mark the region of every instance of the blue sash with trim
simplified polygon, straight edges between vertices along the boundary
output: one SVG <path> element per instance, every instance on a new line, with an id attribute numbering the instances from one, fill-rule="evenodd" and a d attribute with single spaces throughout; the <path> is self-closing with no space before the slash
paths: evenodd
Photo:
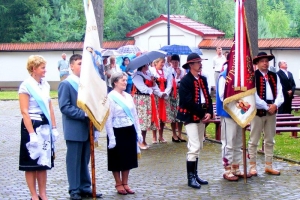
<path id="1" fill-rule="evenodd" d="M 29 92 L 33 97 L 46 117 L 48 120 L 50 126 L 51 127 L 52 127 L 51 116 L 50 118 L 50 113 L 48 112 L 47 105 L 45 105 L 44 100 L 42 98 L 34 89 L 28 82 L 27 84 L 25 84 L 26 87 Z M 51 132 L 51 128 L 50 128 L 50 129 Z"/>
<path id="2" fill-rule="evenodd" d="M 70 77 L 69 75 L 67 79 L 66 79 L 77 92 L 78 92 L 78 85 L 72 78 L 68 78 Z"/>
<path id="3" fill-rule="evenodd" d="M 127 105 L 122 102 L 118 97 L 113 94 L 110 95 L 110 96 L 118 105 L 122 107 L 124 111 L 131 120 L 133 123 L 134 124 L 135 124 L 134 119 Z"/>

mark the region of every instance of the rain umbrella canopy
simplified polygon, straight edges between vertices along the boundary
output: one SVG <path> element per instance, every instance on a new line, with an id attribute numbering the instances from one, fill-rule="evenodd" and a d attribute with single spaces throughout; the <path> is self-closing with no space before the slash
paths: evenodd
<path id="1" fill-rule="evenodd" d="M 131 54 L 136 54 L 136 53 L 141 51 L 142 50 L 138 47 L 134 45 L 126 45 L 124 46 L 123 46 L 117 49 L 119 53 L 120 52 L 122 54 L 129 54 L 133 53 Z"/>
<path id="2" fill-rule="evenodd" d="M 188 55 L 192 53 L 192 51 L 190 47 L 189 46 L 181 45 L 177 45 L 173 44 L 175 45 L 169 45 L 163 46 L 163 47 L 159 49 L 168 53 L 168 55 L 178 54 L 181 55 Z"/>
<path id="3" fill-rule="evenodd" d="M 167 54 L 168 53 L 163 51 L 157 50 L 155 51 L 151 51 L 143 54 L 137 57 L 130 62 L 125 71 L 134 70 L 151 62 L 158 58 L 163 57 L 165 57 Z"/>
<path id="4" fill-rule="evenodd" d="M 115 50 L 108 50 L 110 49 L 106 50 L 102 52 L 102 56 L 109 56 L 107 57 L 112 56 L 118 56 L 122 55 L 119 51 Z"/>
<path id="5" fill-rule="evenodd" d="M 202 51 L 197 47 L 190 47 L 190 49 L 191 49 L 193 53 L 197 53 L 199 55 L 203 55 Z"/>

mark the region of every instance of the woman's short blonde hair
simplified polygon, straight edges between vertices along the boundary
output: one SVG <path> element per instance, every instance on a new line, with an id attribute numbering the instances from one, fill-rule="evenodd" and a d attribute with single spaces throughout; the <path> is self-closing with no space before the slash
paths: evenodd
<path id="1" fill-rule="evenodd" d="M 29 56 L 27 63 L 27 69 L 30 75 L 31 74 L 33 73 L 33 69 L 39 68 L 38 67 L 42 64 L 46 64 L 46 61 L 42 56 L 38 55 L 33 55 Z"/>
<path id="2" fill-rule="evenodd" d="M 158 58 L 153 61 L 154 65 L 155 67 L 156 65 L 159 61 L 165 61 L 165 58 L 163 57 L 159 57 L 161 58 Z"/>

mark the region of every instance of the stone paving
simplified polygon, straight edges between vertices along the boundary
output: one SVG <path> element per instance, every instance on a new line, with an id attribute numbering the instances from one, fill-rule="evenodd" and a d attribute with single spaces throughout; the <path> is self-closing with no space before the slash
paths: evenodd
<path id="1" fill-rule="evenodd" d="M 150 149 L 142 151 L 142 159 L 139 160 L 139 168 L 131 170 L 129 181 L 130 186 L 136 191 L 136 194 L 123 196 L 117 194 L 114 185 L 113 175 L 107 171 L 106 138 L 104 132 L 99 139 L 100 146 L 95 149 L 96 171 L 96 182 L 97 192 L 103 193 L 103 199 L 201 199 L 205 200 L 216 199 L 231 199 L 235 200 L 240 199 L 292 199 L 290 200 L 300 199 L 300 166 L 278 160 L 274 160 L 274 166 L 281 170 L 282 176 L 271 176 L 263 173 L 263 156 L 259 154 L 258 167 L 259 175 L 248 180 L 246 185 L 241 178 L 238 182 L 228 182 L 222 178 L 223 171 L 221 158 L 221 145 L 207 141 L 205 142 L 203 151 L 201 153 L 199 163 L 199 173 L 201 177 L 209 181 L 209 185 L 203 187 L 199 190 L 187 187 L 186 169 L 185 165 L 186 143 L 171 143 L 171 131 L 165 131 L 164 138 L 170 141 L 166 144 L 158 144 L 152 145 Z M 0 165 L 1 169 L 0 176 L 0 200 L 17 199 L 30 199 L 30 195 L 25 181 L 24 172 L 18 171 L 18 163 L 20 132 L 20 122 L 21 118 L 18 101 L 0 101 L 0 149 Z M 57 104 L 57 100 L 53 100 L 58 129 L 61 134 L 57 146 L 55 166 L 48 174 L 47 191 L 49 199 L 63 200 L 69 199 L 68 190 L 68 185 L 65 166 L 65 159 L 66 147 L 62 132 L 61 115 Z M 147 140 L 150 145 L 152 133 L 148 131 Z"/>

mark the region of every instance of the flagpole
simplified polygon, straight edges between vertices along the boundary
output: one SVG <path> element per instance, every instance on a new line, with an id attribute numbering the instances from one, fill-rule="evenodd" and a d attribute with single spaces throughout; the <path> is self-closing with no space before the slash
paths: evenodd
<path id="1" fill-rule="evenodd" d="M 90 143 L 90 148 L 91 160 L 91 164 L 92 180 L 92 190 L 93 200 L 96 200 L 96 189 L 95 172 L 95 165 L 94 148 L 94 136 L 93 132 L 94 128 L 92 121 L 90 121 L 89 126 Z"/>
<path id="2" fill-rule="evenodd" d="M 243 148 L 243 158 L 244 174 L 244 183 L 247 183 L 247 169 L 246 154 L 246 128 L 242 128 L 242 132 Z"/>

